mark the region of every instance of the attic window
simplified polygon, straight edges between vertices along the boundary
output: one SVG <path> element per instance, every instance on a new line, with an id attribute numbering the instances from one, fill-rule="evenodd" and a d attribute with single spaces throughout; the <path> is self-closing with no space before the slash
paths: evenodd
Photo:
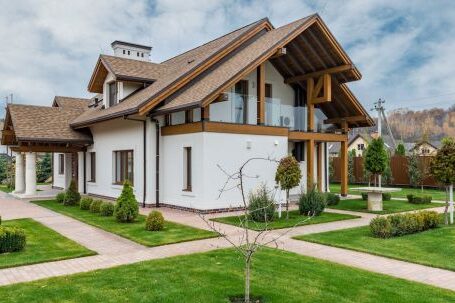
<path id="1" fill-rule="evenodd" d="M 138 53 L 137 51 L 137 57 L 141 56 L 140 55 L 139 51 Z"/>
<path id="2" fill-rule="evenodd" d="M 124 55 L 126 53 L 124 49 L 123 52 Z"/>
<path id="3" fill-rule="evenodd" d="M 128 49 L 128 55 L 130 55 L 130 51 Z"/>

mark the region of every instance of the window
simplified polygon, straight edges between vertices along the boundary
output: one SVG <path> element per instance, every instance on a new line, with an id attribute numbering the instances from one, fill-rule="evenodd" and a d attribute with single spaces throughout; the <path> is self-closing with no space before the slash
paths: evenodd
<path id="1" fill-rule="evenodd" d="M 268 83 L 266 83 L 265 86 L 265 98 L 272 98 L 272 84 Z"/>
<path id="2" fill-rule="evenodd" d="M 141 53 L 141 57 L 144 57 L 144 53 Z"/>
<path id="3" fill-rule="evenodd" d="M 109 106 L 112 106 L 116 104 L 117 102 L 117 83 L 115 82 L 113 82 L 108 84 L 109 102 Z"/>
<path id="4" fill-rule="evenodd" d="M 59 154 L 58 157 L 58 173 L 61 175 L 65 174 L 64 173 L 64 154 Z"/>
<path id="5" fill-rule="evenodd" d="M 128 50 L 128 55 L 130 55 L 130 50 Z"/>
<path id="6" fill-rule="evenodd" d="M 124 55 L 126 53 L 124 49 L 123 52 Z"/>
<path id="7" fill-rule="evenodd" d="M 96 153 L 94 152 L 90 152 L 90 178 L 89 182 L 96 182 Z"/>
<path id="8" fill-rule="evenodd" d="M 365 148 L 364 144 L 358 144 L 358 148 L 356 149 L 360 150 L 364 150 Z"/>
<path id="9" fill-rule="evenodd" d="M 192 191 L 192 148 L 190 147 L 184 147 L 184 191 Z"/>
<path id="10" fill-rule="evenodd" d="M 185 123 L 192 123 L 193 121 L 193 110 L 189 110 L 185 111 Z"/>
<path id="11" fill-rule="evenodd" d="M 134 180 L 133 159 L 133 150 L 125 150 L 121 151 L 114 151 L 114 184 L 123 184 L 127 180 L 133 185 Z"/>
<path id="12" fill-rule="evenodd" d="M 137 51 L 137 57 L 141 56 L 140 55 L 139 51 L 138 53 Z"/>

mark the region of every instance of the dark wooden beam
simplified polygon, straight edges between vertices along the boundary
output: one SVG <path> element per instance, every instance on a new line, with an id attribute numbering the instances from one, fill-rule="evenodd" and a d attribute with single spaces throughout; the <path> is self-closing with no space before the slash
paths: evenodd
<path id="1" fill-rule="evenodd" d="M 354 66 L 349 64 L 347 65 L 342 65 L 313 72 L 288 78 L 286 78 L 284 82 L 287 84 L 293 83 L 295 82 L 304 81 L 311 78 L 319 77 L 325 74 L 333 74 L 342 72 L 350 70 L 351 70 L 355 67 Z"/>

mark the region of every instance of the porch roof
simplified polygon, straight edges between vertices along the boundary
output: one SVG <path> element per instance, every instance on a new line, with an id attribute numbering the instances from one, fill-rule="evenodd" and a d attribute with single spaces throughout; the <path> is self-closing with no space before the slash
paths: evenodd
<path id="1" fill-rule="evenodd" d="M 67 151 L 81 150 L 87 145 L 93 142 L 91 134 L 88 130 L 78 131 L 70 128 L 69 122 L 81 114 L 85 110 L 71 107 L 50 107 L 14 104 L 7 105 L 5 121 L 3 128 L 1 141 L 3 145 L 7 145 L 11 146 L 13 150 L 22 151 L 28 150 L 33 151 L 48 151 L 69 150 Z"/>

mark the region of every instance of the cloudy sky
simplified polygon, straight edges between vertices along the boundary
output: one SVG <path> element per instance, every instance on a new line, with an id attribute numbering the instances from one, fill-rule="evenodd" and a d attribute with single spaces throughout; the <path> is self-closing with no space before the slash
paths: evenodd
<path id="1" fill-rule="evenodd" d="M 420 1 L 394 0 L 390 1 L 358 0 L 322 0 L 318 1 L 288 0 L 284 1 L 270 0 L 229 1 L 207 0 L 168 0 L 146 1 L 116 0 L 0 0 L 0 98 L 4 103 L 4 96 L 13 92 L 15 103 L 50 105 L 54 95 L 77 96 L 89 96 L 85 89 L 99 53 L 111 54 L 110 43 L 115 39 L 145 44 L 153 46 L 152 61 L 159 62 L 237 28 L 266 16 L 277 27 L 315 12 L 319 13 L 363 74 L 363 79 L 349 85 L 368 110 L 377 98 L 385 98 L 387 109 L 406 107 L 415 110 L 433 107 L 446 108 L 455 103 L 455 1 L 447 0 Z"/>

